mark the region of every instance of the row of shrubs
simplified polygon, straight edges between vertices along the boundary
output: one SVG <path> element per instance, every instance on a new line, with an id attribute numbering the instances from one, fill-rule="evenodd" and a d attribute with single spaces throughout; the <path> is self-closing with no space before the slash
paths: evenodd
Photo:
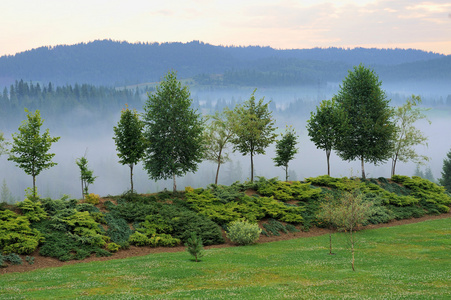
<path id="1" fill-rule="evenodd" d="M 91 195 L 83 202 L 65 197 L 57 200 L 45 199 L 34 201 L 26 199 L 10 209 L 0 209 L 0 245 L 1 253 L 6 256 L 14 254 L 29 255 L 38 248 L 41 255 L 53 257 L 63 261 L 74 259 L 83 259 L 93 254 L 100 256 L 108 256 L 120 249 L 127 249 L 130 245 L 155 247 L 159 246 L 172 247 L 188 242 L 194 231 L 198 234 L 204 245 L 211 245 L 225 243 L 220 226 L 227 231 L 227 236 L 239 245 L 249 243 L 249 235 L 253 240 L 262 234 L 269 236 L 302 230 L 308 230 L 312 226 L 325 226 L 324 222 L 316 217 L 321 201 L 331 195 L 339 198 L 341 192 L 357 189 L 365 195 L 366 201 L 373 201 L 373 213 L 367 222 L 376 224 L 393 220 L 448 212 L 451 202 L 451 198 L 444 188 L 419 177 L 394 176 L 390 181 L 384 178 L 361 180 L 354 178 L 333 178 L 326 175 L 314 178 L 307 178 L 305 182 L 282 182 L 274 178 L 269 180 L 261 177 L 253 183 L 235 183 L 230 186 L 212 185 L 206 188 L 195 189 L 187 187 L 184 193 L 175 193 L 163 192 L 156 195 L 147 196 L 127 193 L 100 204 L 98 195 Z M 258 193 L 250 196 L 244 192 L 252 189 Z M 256 222 L 266 220 L 260 229 Z"/>

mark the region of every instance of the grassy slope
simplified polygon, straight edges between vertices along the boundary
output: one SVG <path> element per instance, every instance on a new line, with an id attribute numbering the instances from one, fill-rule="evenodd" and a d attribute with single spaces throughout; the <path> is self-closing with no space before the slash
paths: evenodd
<path id="1" fill-rule="evenodd" d="M 243 298 L 272 299 L 276 298 L 309 299 L 360 298 L 407 299 L 449 299 L 451 295 L 451 218 L 358 232 L 360 242 L 356 258 L 356 273 L 350 269 L 350 255 L 346 248 L 346 238 L 344 234 L 334 234 L 333 239 L 335 256 L 328 255 L 328 236 L 315 237 L 241 247 L 213 249 L 207 251 L 201 263 L 192 262 L 188 253 L 165 253 L 126 259 L 73 265 L 60 268 L 42 269 L 27 273 L 4 274 L 0 278 L 0 299 L 38 299 L 59 298 L 98 299 L 122 299 L 201 298 L 216 299 Z"/>

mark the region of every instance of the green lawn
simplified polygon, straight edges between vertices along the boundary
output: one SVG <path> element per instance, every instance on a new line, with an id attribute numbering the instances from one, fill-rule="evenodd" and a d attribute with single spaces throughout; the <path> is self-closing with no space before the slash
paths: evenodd
<path id="1" fill-rule="evenodd" d="M 328 236 L 315 237 L 241 247 L 223 248 L 208 250 L 200 263 L 193 262 L 187 252 L 152 254 L 148 256 L 103 262 L 84 263 L 58 268 L 49 268 L 26 273 L 13 273 L 0 276 L 0 299 L 176 299 L 183 298 L 206 299 L 332 299 L 341 298 L 374 299 L 451 299 L 451 218 L 400 226 L 358 232 L 359 243 L 356 255 L 356 272 L 351 270 L 347 240 L 345 234 L 335 234 L 333 238 L 335 255 L 328 255 Z"/>

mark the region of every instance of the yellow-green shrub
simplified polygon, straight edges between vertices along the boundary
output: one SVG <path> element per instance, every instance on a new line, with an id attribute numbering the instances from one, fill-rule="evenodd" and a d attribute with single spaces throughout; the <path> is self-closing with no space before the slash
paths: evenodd
<path id="1" fill-rule="evenodd" d="M 100 196 L 96 194 L 92 193 L 91 193 L 87 195 L 85 195 L 85 202 L 95 205 L 99 203 Z"/>
<path id="2" fill-rule="evenodd" d="M 261 231 L 262 231 L 256 223 L 251 223 L 245 220 L 237 220 L 230 223 L 227 230 L 227 237 L 234 243 L 240 245 L 247 245 L 252 244 L 256 242 L 260 236 Z"/>

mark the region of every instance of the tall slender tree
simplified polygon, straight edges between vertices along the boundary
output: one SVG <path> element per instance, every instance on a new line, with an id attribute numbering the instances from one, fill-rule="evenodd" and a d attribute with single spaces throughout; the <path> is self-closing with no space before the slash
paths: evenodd
<path id="1" fill-rule="evenodd" d="M 346 119 L 343 110 L 336 105 L 335 98 L 331 100 L 323 100 L 316 108 L 316 112 L 311 112 L 311 116 L 307 123 L 308 135 L 317 148 L 325 150 L 327 162 L 327 173 L 330 177 L 330 155 L 332 150 L 336 148 L 337 142 L 340 134 L 346 126 Z"/>
<path id="2" fill-rule="evenodd" d="M 397 107 L 394 111 L 394 120 L 396 127 L 396 133 L 394 137 L 394 146 L 392 154 L 392 161 L 391 176 L 395 175 L 396 165 L 398 161 L 405 162 L 411 161 L 417 164 L 422 164 L 430 159 L 428 156 L 418 154 L 414 146 L 421 145 L 427 146 L 427 137 L 419 130 L 413 124 L 421 120 L 426 120 L 430 125 L 430 122 L 424 112 L 429 110 L 417 106 L 421 103 L 421 98 L 418 96 L 412 95 L 403 106 Z"/>
<path id="3" fill-rule="evenodd" d="M 295 155 L 298 151 L 296 147 L 297 141 L 297 136 L 295 130 L 291 127 L 287 127 L 284 134 L 283 134 L 281 139 L 276 142 L 276 156 L 277 157 L 273 158 L 275 165 L 279 167 L 283 167 L 285 171 L 285 180 L 288 181 L 288 165 L 291 160 L 293 160 Z"/>
<path id="4" fill-rule="evenodd" d="M 389 101 L 386 97 L 385 93 L 381 88 L 382 83 L 374 71 L 360 65 L 355 67 L 353 71 L 349 71 L 348 76 L 344 79 L 336 98 L 337 103 L 344 112 L 347 120 L 345 129 L 339 136 L 337 144 L 337 154 L 344 160 L 348 160 L 360 159 L 362 171 L 362 178 L 365 178 L 365 173 L 364 162 L 368 162 L 376 164 L 384 162 L 391 158 L 393 146 L 394 136 L 396 128 L 392 120 L 393 111 L 389 106 Z"/>
<path id="5" fill-rule="evenodd" d="M 119 162 L 124 165 L 127 164 L 130 169 L 130 178 L 131 192 L 133 193 L 134 189 L 133 182 L 133 167 L 143 158 L 145 147 L 145 141 L 143 133 L 144 123 L 140 120 L 139 115 L 136 110 L 131 110 L 127 107 L 122 110 L 120 120 L 117 125 L 113 128 L 115 135 L 113 138 L 115 140 L 116 148 L 118 152 Z"/>
<path id="6" fill-rule="evenodd" d="M 182 85 L 177 79 L 175 72 L 169 72 L 164 79 L 156 89 L 156 92 L 150 95 L 144 107 L 145 112 L 144 117 L 145 131 L 144 133 L 147 143 L 144 159 L 144 167 L 147 171 L 150 177 L 155 180 L 173 178 L 173 191 L 176 192 L 176 176 L 180 176 L 197 170 L 198 164 L 202 161 L 204 154 L 205 144 L 203 140 L 203 133 L 204 125 L 200 115 L 191 108 L 192 101 L 190 98 L 190 93 L 187 87 Z"/>
<path id="7" fill-rule="evenodd" d="M 254 163 L 253 159 L 256 154 L 266 154 L 265 149 L 275 141 L 276 137 L 274 124 L 275 124 L 272 113 L 269 109 L 269 102 L 264 104 L 264 98 L 261 98 L 257 103 L 255 99 L 256 88 L 251 95 L 250 99 L 246 101 L 241 105 L 236 106 L 233 113 L 236 120 L 233 130 L 235 134 L 234 138 L 232 140 L 234 151 L 238 151 L 242 154 L 245 155 L 249 154 L 251 161 L 251 182 L 253 182 L 254 174 Z"/>
<path id="8" fill-rule="evenodd" d="M 221 112 L 217 112 L 209 118 L 206 128 L 204 132 L 206 145 L 205 159 L 217 163 L 217 169 L 215 179 L 215 184 L 219 183 L 218 182 L 219 171 L 221 165 L 230 160 L 228 153 L 224 151 L 226 151 L 229 144 L 234 134 L 233 129 L 234 120 L 231 111 L 226 108 Z"/>
<path id="9" fill-rule="evenodd" d="M 48 153 L 53 143 L 58 141 L 61 137 L 51 137 L 48 128 L 41 136 L 41 127 L 43 124 L 39 110 L 36 110 L 34 114 L 25 109 L 27 116 L 27 120 L 23 121 L 21 126 L 19 128 L 19 133 L 12 134 L 12 146 L 8 160 L 15 162 L 18 166 L 24 170 L 26 174 L 31 175 L 33 179 L 33 197 L 36 197 L 36 176 L 40 174 L 41 171 L 57 165 L 57 163 L 51 161 L 55 154 L 53 153 Z"/>
<path id="10" fill-rule="evenodd" d="M 80 175 L 82 194 L 82 195 L 83 200 L 87 194 L 88 196 L 89 190 L 89 185 L 94 183 L 94 182 L 97 177 L 93 175 L 93 170 L 88 169 L 88 161 L 86 157 L 86 152 L 85 155 L 77 159 L 76 158 L 76 163 L 80 170 Z"/>

